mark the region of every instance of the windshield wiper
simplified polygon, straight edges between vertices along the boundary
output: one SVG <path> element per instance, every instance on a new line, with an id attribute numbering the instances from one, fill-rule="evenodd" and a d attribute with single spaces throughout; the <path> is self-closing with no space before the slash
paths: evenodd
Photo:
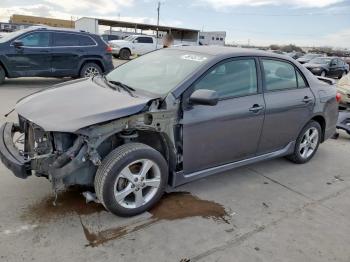
<path id="1" fill-rule="evenodd" d="M 121 88 L 126 91 L 132 96 L 134 96 L 133 91 L 134 93 L 135 89 L 129 86 L 118 81 L 108 80 L 106 76 L 104 75 L 103 77 L 105 81 L 109 86 L 110 87 L 115 90 L 117 90 L 116 86 L 117 87 Z"/>

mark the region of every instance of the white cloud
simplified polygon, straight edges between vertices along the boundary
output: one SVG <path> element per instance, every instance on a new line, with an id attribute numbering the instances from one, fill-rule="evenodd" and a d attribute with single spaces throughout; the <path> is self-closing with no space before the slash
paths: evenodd
<path id="1" fill-rule="evenodd" d="M 101 14 L 117 12 L 123 7 L 128 7 L 133 6 L 135 0 L 74 0 L 43 0 L 50 4 L 58 6 L 62 8 L 67 12 L 83 12 L 88 10 Z"/>
<path id="2" fill-rule="evenodd" d="M 296 7 L 313 8 L 320 8 L 328 6 L 337 3 L 345 1 L 343 0 L 197 0 L 204 4 L 209 4 L 216 9 L 221 9 L 229 7 L 244 6 L 256 6 L 277 5 L 275 6 L 282 5 L 287 5 Z"/>

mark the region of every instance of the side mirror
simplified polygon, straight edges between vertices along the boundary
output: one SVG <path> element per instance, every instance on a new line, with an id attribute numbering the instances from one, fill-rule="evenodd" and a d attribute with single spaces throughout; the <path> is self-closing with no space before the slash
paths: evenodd
<path id="1" fill-rule="evenodd" d="M 200 89 L 193 92 L 189 99 L 189 102 L 192 104 L 203 105 L 214 106 L 218 103 L 219 99 L 219 97 L 216 91 L 204 89 Z"/>
<path id="2" fill-rule="evenodd" d="M 19 40 L 15 40 L 13 43 L 14 47 L 17 48 L 21 48 L 23 46 L 23 42 Z"/>

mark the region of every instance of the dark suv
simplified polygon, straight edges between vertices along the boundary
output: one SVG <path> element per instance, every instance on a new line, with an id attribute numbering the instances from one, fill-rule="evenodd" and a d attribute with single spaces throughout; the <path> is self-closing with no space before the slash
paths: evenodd
<path id="1" fill-rule="evenodd" d="M 86 77 L 107 72 L 113 69 L 111 50 L 107 44 L 102 40 L 100 36 L 84 32 L 46 27 L 31 27 L 26 29 L 7 34 L 0 39 L 0 84 L 4 81 L 5 77 L 11 78 L 22 77 Z"/>

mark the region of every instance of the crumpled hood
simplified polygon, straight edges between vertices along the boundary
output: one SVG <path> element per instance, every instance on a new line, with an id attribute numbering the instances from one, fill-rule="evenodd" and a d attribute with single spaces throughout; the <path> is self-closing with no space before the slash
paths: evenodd
<path id="1" fill-rule="evenodd" d="M 120 92 L 107 87 L 103 87 L 102 80 L 80 79 L 81 80 L 70 81 L 33 94 L 24 98 L 18 102 L 15 108 L 18 114 L 38 125 L 47 131 L 70 132 L 74 132 L 81 128 L 135 114 L 141 111 L 152 98 L 139 96 L 133 97 L 125 91 Z M 101 81 L 100 85 L 93 81 Z"/>

